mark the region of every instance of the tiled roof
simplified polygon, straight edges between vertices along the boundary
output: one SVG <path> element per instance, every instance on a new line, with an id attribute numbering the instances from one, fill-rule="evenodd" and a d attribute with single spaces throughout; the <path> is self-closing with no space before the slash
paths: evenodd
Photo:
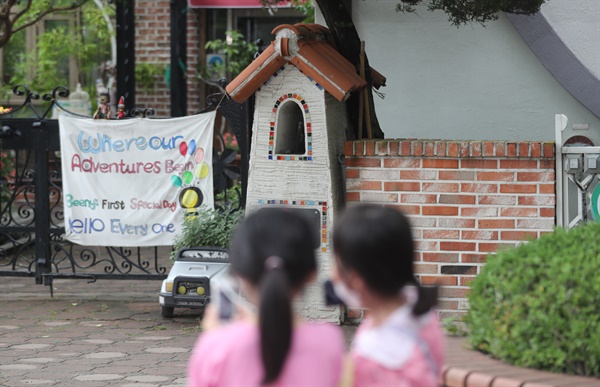
<path id="1" fill-rule="evenodd" d="M 311 78 L 322 86 L 328 92 L 340 101 L 345 101 L 352 92 L 368 85 L 357 73 L 355 67 L 349 62 L 335 49 L 330 37 L 330 33 L 327 28 L 317 24 L 299 24 L 291 25 L 286 24 L 276 27 L 272 32 L 277 37 L 251 64 L 226 87 L 227 93 L 237 102 L 243 102 L 254 93 L 282 66 L 287 63 L 291 63 L 307 76 Z"/>

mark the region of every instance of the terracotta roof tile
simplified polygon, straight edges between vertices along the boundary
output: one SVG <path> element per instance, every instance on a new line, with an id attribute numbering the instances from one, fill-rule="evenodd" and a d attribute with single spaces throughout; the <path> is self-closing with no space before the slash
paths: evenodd
<path id="1" fill-rule="evenodd" d="M 276 35 L 276 40 L 237 77 L 226 88 L 227 93 L 237 102 L 243 102 L 250 96 L 283 65 L 289 62 L 318 83 L 328 92 L 340 101 L 346 100 L 352 92 L 366 86 L 367 82 L 358 75 L 354 65 L 347 61 L 334 47 L 329 30 L 325 27 L 315 24 L 304 24 L 300 23 L 295 25 L 284 24 L 277 27 L 271 32 Z"/>

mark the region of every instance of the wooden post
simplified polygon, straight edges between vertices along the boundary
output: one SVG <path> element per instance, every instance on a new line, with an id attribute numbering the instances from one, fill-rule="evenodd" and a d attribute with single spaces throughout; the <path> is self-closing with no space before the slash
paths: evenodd
<path id="1" fill-rule="evenodd" d="M 364 100 L 364 94 L 362 89 L 359 95 L 359 101 L 358 124 L 358 139 L 362 139 L 363 135 L 363 122 Z M 360 77 L 365 80 L 364 61 L 364 52 L 365 42 L 361 41 L 360 49 L 359 62 L 359 67 Z"/>

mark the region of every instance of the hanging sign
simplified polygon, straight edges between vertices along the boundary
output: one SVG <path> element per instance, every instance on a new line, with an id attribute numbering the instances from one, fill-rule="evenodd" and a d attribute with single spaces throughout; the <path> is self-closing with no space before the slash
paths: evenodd
<path id="1" fill-rule="evenodd" d="M 61 149 L 63 196 L 66 239 L 77 244 L 98 246 L 147 246 L 172 245 L 174 237 L 180 233 L 184 215 L 213 207 L 212 149 L 215 111 L 205 114 L 169 119 L 153 119 L 141 118 L 122 120 L 97 120 L 77 118 L 65 115 L 59 117 Z"/>

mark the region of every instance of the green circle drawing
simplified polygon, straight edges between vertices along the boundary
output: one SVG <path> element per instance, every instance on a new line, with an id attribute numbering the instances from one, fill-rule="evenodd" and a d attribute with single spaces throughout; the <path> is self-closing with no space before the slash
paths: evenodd
<path id="1" fill-rule="evenodd" d="M 595 188 L 592 194 L 591 204 L 592 206 L 592 217 L 593 215 L 594 220 L 600 222 L 600 183 L 598 183 Z"/>

